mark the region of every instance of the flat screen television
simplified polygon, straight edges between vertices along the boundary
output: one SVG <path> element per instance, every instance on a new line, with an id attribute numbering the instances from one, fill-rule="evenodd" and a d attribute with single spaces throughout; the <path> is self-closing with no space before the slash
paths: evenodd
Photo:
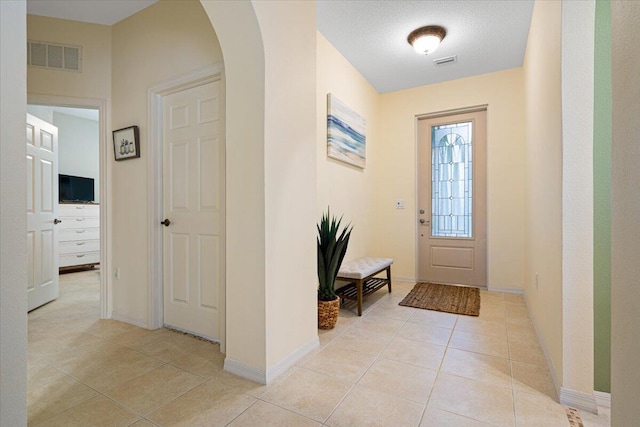
<path id="1" fill-rule="evenodd" d="M 95 200 L 94 193 L 94 179 L 90 178 L 67 175 L 59 174 L 59 202 L 92 202 Z"/>

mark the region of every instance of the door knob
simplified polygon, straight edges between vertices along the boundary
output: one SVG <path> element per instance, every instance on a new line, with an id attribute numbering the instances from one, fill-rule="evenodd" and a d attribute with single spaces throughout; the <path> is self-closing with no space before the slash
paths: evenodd
<path id="1" fill-rule="evenodd" d="M 420 223 L 428 226 L 430 223 L 431 222 L 424 219 L 420 219 L 419 221 Z"/>
<path id="2" fill-rule="evenodd" d="M 58 224 L 62 222 L 62 221 L 56 218 L 53 222 L 55 223 L 53 224 Z"/>
<path id="3" fill-rule="evenodd" d="M 161 224 L 165 226 L 166 227 L 168 227 L 170 225 L 171 221 L 168 219 L 163 219 L 165 220 L 161 221 Z"/>

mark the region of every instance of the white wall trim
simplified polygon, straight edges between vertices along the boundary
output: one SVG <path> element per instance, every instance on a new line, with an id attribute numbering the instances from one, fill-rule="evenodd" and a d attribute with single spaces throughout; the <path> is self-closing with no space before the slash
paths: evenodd
<path id="1" fill-rule="evenodd" d="M 225 358 L 224 366 L 224 370 L 239 376 L 261 384 L 267 384 L 289 369 L 298 361 L 318 347 L 319 347 L 319 339 L 317 336 L 290 354 L 275 365 L 265 371 L 254 367 L 248 366 L 236 360 Z"/>
<path id="2" fill-rule="evenodd" d="M 611 408 L 611 394 L 606 392 L 594 391 L 594 394 L 596 401 L 597 406 L 600 407 Z"/>
<path id="3" fill-rule="evenodd" d="M 113 311 L 111 315 L 111 318 L 119 321 L 137 326 L 143 328 L 147 328 L 147 323 L 146 319 L 136 318 L 131 317 L 123 314 L 121 314 L 117 311 Z"/>
<path id="4" fill-rule="evenodd" d="M 573 390 L 562 387 L 560 389 L 560 402 L 562 405 L 569 406 L 596 414 L 598 413 L 597 407 L 596 398 L 593 394 L 588 394 Z"/>
<path id="5" fill-rule="evenodd" d="M 163 107 L 162 100 L 164 96 L 198 86 L 223 79 L 223 63 L 217 63 L 167 80 L 160 84 L 148 89 L 148 126 L 149 132 L 148 155 L 148 193 L 149 215 L 148 230 L 149 234 L 148 299 L 148 316 L 146 328 L 156 329 L 164 326 L 163 313 L 163 248 L 162 227 L 160 223 L 163 214 L 162 183 L 162 176 L 163 162 L 162 157 Z M 221 352 L 225 353 L 226 334 L 225 287 L 226 282 L 223 278 L 223 284 L 221 288 L 220 327 Z M 224 89 L 222 95 L 224 100 Z"/>
<path id="6" fill-rule="evenodd" d="M 524 290 L 521 288 L 500 287 L 495 286 L 488 286 L 487 290 L 491 292 L 498 292 L 509 293 L 513 294 L 524 295 Z"/>
<path id="7" fill-rule="evenodd" d="M 266 382 L 267 384 L 286 371 L 305 356 L 320 346 L 319 336 L 315 336 L 315 337 L 303 345 L 273 366 L 267 369 L 266 376 Z"/>
<path id="8" fill-rule="evenodd" d="M 396 282 L 405 283 L 411 283 L 416 284 L 417 282 L 415 278 L 407 277 L 396 277 L 392 276 L 392 283 Z"/>
<path id="9" fill-rule="evenodd" d="M 547 365 L 551 374 L 552 380 L 556 391 L 556 395 L 560 395 L 561 382 L 559 378 L 555 367 L 552 361 L 550 354 L 544 341 L 541 334 L 532 312 L 531 307 L 526 292 L 524 292 L 525 304 L 530 318 L 534 327 L 538 341 L 543 351 Z"/>
<path id="10" fill-rule="evenodd" d="M 417 120 L 434 118 L 443 117 L 451 115 L 470 113 L 488 110 L 488 104 L 482 104 L 473 106 L 447 110 L 430 113 L 416 115 Z"/>
<path id="11" fill-rule="evenodd" d="M 236 360 L 231 359 L 227 357 L 224 362 L 224 370 L 241 377 L 261 384 L 267 384 L 266 378 L 267 376 L 265 371 L 254 367 L 248 366 Z"/>
<path id="12" fill-rule="evenodd" d="M 109 153 L 108 146 L 110 139 L 107 134 L 108 125 L 107 106 L 107 100 L 98 98 L 88 98 L 52 95 L 45 95 L 32 93 L 28 95 L 28 104 L 71 107 L 90 108 L 99 109 L 99 152 L 100 224 L 100 315 L 102 319 L 112 318 L 112 285 L 110 263 L 111 265 L 111 242 L 110 235 L 111 225 L 110 204 L 112 197 L 110 183 Z"/>

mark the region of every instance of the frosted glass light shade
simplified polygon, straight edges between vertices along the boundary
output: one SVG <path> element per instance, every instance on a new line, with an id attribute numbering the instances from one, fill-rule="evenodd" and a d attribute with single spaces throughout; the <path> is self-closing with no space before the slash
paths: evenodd
<path id="1" fill-rule="evenodd" d="M 417 53 L 426 55 L 436 50 L 440 43 L 446 35 L 446 31 L 443 27 L 437 26 L 425 26 L 412 31 L 407 38 L 408 43 L 413 46 Z"/>
<path id="2" fill-rule="evenodd" d="M 413 46 L 417 53 L 425 55 L 431 53 L 436 50 L 440 43 L 440 38 L 434 35 L 426 35 L 418 38 L 414 41 Z"/>

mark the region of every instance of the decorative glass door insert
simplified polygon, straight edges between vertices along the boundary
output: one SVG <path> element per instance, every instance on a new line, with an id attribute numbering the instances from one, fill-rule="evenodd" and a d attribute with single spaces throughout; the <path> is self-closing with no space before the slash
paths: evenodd
<path id="1" fill-rule="evenodd" d="M 473 230 L 473 125 L 472 121 L 464 122 L 431 127 L 431 142 L 432 190 L 431 237 L 459 238 L 473 238 Z"/>

